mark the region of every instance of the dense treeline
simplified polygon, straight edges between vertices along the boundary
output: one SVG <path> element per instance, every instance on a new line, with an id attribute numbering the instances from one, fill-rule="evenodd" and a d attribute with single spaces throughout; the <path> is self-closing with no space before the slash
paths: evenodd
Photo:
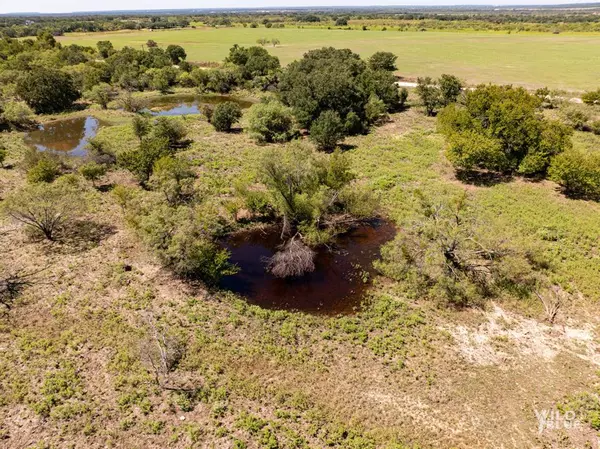
<path id="1" fill-rule="evenodd" d="M 93 32 L 146 29 L 167 29 L 190 26 L 190 18 L 182 16 L 171 16 L 167 17 L 151 16 L 141 17 L 135 16 L 89 16 L 57 17 L 51 16 L 15 17 L 10 16 L 0 19 L 0 35 L 13 38 L 37 36 L 41 32 L 47 31 L 56 36 L 71 32 Z"/>
<path id="2" fill-rule="evenodd" d="M 344 10 L 332 12 L 292 12 L 284 13 L 246 12 L 203 14 L 199 15 L 186 12 L 164 16 L 158 15 L 92 15 L 70 16 L 5 16 L 0 21 L 0 34 L 9 37 L 20 37 L 37 36 L 40 32 L 48 31 L 56 36 L 71 32 L 92 32 L 149 29 L 165 29 L 185 27 L 195 24 L 214 27 L 242 26 L 247 27 L 317 27 L 409 31 L 442 30 L 479 30 L 521 32 L 525 31 L 542 32 L 583 32 L 600 31 L 600 16 L 593 10 L 572 11 L 539 9 L 528 11 L 496 11 L 484 10 L 462 11 L 417 11 L 379 12 Z"/>

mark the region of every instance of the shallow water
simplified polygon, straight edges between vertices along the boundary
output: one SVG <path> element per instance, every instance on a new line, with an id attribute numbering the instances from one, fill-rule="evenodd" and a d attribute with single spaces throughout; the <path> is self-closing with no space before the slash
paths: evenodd
<path id="1" fill-rule="evenodd" d="M 239 104 L 242 109 L 249 108 L 253 103 L 246 100 L 242 100 L 238 98 L 224 95 L 201 95 L 186 94 L 184 95 L 170 95 L 162 97 L 158 97 L 150 100 L 147 111 L 156 116 L 168 116 L 187 115 L 200 114 L 202 106 L 208 104 L 214 105 L 230 101 Z"/>
<path id="2" fill-rule="evenodd" d="M 89 140 L 95 136 L 100 126 L 99 120 L 93 117 L 89 116 L 87 117 L 81 117 L 57 120 L 40 125 L 38 129 L 27 134 L 25 141 L 31 145 L 35 146 L 39 151 L 49 151 L 58 152 L 74 156 L 83 156 L 87 154 L 86 146 Z"/>
<path id="3" fill-rule="evenodd" d="M 393 239 L 396 231 L 391 222 L 379 221 L 370 225 L 363 225 L 338 237 L 332 247 L 318 249 L 315 261 L 315 271 L 296 278 L 277 278 L 265 270 L 265 259 L 273 255 L 281 243 L 279 236 L 280 229 L 258 230 L 235 235 L 228 239 L 225 245 L 231 253 L 231 261 L 240 268 L 240 273 L 222 278 L 221 287 L 243 295 L 252 303 L 267 308 L 293 310 L 327 314 L 350 313 L 359 308 L 369 284 L 364 279 L 363 273 L 374 274 L 373 261 L 379 257 L 381 245 Z"/>

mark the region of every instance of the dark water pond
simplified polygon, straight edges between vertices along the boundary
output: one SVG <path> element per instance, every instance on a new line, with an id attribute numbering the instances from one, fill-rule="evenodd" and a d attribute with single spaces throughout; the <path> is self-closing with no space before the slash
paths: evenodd
<path id="1" fill-rule="evenodd" d="M 252 303 L 267 308 L 292 310 L 328 314 L 349 313 L 359 308 L 365 292 L 369 285 L 364 273 L 374 274 L 373 261 L 379 257 L 381 245 L 393 239 L 396 232 L 392 224 L 385 221 L 379 221 L 358 227 L 338 237 L 332 247 L 318 249 L 315 261 L 315 271 L 296 278 L 277 278 L 265 270 L 265 259 L 273 255 L 281 243 L 279 236 L 279 229 L 257 230 L 232 236 L 225 245 L 231 253 L 231 262 L 236 264 L 240 269 L 239 273 L 224 278 L 221 283 L 221 287 L 243 295 Z"/>
<path id="2" fill-rule="evenodd" d="M 230 101 L 239 104 L 242 109 L 249 108 L 253 103 L 246 100 L 242 100 L 238 98 L 224 95 L 207 95 L 201 96 L 190 94 L 186 95 L 171 95 L 150 100 L 147 111 L 156 116 L 170 116 L 185 115 L 200 114 L 202 106 L 207 104 L 214 105 Z"/>
<path id="3" fill-rule="evenodd" d="M 89 140 L 95 136 L 101 124 L 98 119 L 90 116 L 58 120 L 41 125 L 37 130 L 31 132 L 25 137 L 25 141 L 31 145 L 35 146 L 39 151 L 51 151 L 74 156 L 83 156 L 88 153 L 85 148 Z"/>

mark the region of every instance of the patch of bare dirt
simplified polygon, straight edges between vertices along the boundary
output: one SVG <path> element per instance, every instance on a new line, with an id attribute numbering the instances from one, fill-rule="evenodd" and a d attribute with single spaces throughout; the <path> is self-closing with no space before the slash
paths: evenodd
<path id="1" fill-rule="evenodd" d="M 476 328 L 472 328 L 462 325 L 444 328 L 455 338 L 457 352 L 468 362 L 477 365 L 503 365 L 513 360 L 525 357 L 535 357 L 543 359 L 554 359 L 560 352 L 566 352 L 587 362 L 600 366 L 600 349 L 593 325 L 589 324 L 568 323 L 561 325 L 550 325 L 528 318 L 524 318 L 503 309 L 497 305 L 493 305 L 493 311 L 485 312 L 485 321 Z"/>

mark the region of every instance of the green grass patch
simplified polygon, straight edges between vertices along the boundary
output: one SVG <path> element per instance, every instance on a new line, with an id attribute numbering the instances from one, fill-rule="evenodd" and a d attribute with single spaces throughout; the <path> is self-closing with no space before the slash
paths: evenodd
<path id="1" fill-rule="evenodd" d="M 285 28 L 281 29 L 259 28 L 205 28 L 159 31 L 139 31 L 104 33 L 75 33 L 57 38 L 62 44 L 95 45 L 98 40 L 111 40 L 118 49 L 124 46 L 139 48 L 151 38 L 163 47 L 174 43 L 184 47 L 190 61 L 222 61 L 227 55 L 230 47 L 236 43 L 245 46 L 255 45 L 258 38 L 279 39 L 282 43 L 276 47 L 268 47 L 269 51 L 280 58 L 283 65 L 301 57 L 308 50 L 327 46 L 349 48 L 366 58 L 377 51 L 390 51 L 398 55 L 398 73 L 406 77 L 427 76 L 437 77 L 443 73 L 455 74 L 471 83 L 487 82 L 520 84 L 527 86 L 546 86 L 561 89 L 592 89 L 598 86 L 597 74 L 600 68 L 600 55 L 596 50 L 600 40 L 600 35 L 591 34 L 575 35 L 562 34 L 558 35 L 523 33 L 461 32 L 418 32 L 338 30 Z"/>

